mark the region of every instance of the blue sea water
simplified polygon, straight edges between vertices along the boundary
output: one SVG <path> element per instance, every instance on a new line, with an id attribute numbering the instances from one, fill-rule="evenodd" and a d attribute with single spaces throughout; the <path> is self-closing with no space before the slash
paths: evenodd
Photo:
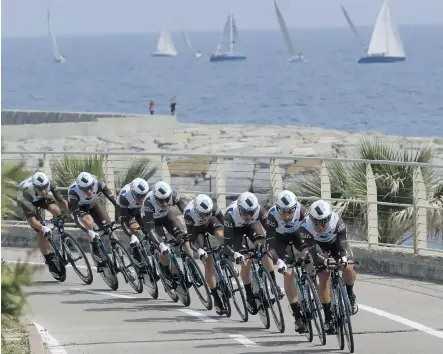
<path id="1" fill-rule="evenodd" d="M 179 104 L 177 110 L 180 121 L 206 123 L 250 123 L 296 125 L 300 124 L 351 131 L 374 131 L 407 136 L 443 136 L 443 26 L 400 27 L 400 32 L 408 59 L 404 63 L 363 65 L 356 62 L 362 53 L 349 28 L 292 29 L 293 40 L 304 53 L 308 63 L 288 63 L 288 54 L 279 30 L 259 31 L 239 30 L 238 53 L 248 55 L 248 60 L 240 62 L 209 63 L 209 57 L 215 49 L 220 32 L 204 32 L 188 33 L 194 47 L 203 51 L 203 56 L 198 59 L 186 55 L 185 45 L 179 33 L 172 33 L 179 55 L 173 58 L 154 58 L 149 55 L 155 49 L 158 34 L 136 34 L 72 37 L 59 37 L 58 42 L 61 52 L 68 60 L 61 65 L 52 60 L 49 38 L 45 37 L 23 38 L 2 38 L 2 108 L 146 113 L 148 109 L 148 99 L 156 100 L 156 113 L 168 113 L 170 96 L 174 96 Z M 361 28 L 363 38 L 370 38 L 371 28 Z"/>

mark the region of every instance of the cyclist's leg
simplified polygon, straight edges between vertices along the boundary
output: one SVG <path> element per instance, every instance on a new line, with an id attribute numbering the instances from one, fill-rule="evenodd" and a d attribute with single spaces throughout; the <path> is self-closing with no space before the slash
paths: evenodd
<path id="1" fill-rule="evenodd" d="M 142 259 L 138 248 L 136 247 L 139 241 L 138 237 L 141 230 L 142 221 L 141 217 L 140 212 L 139 212 L 135 214 L 133 218 L 129 220 L 128 225 L 133 234 L 131 238 L 130 244 L 133 252 L 134 257 L 137 262 L 142 263 Z M 138 239 L 134 240 L 133 241 L 133 237 L 135 237 Z"/>

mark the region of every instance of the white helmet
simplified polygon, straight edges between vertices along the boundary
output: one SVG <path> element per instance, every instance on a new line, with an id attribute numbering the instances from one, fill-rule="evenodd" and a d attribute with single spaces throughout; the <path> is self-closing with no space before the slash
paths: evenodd
<path id="1" fill-rule="evenodd" d="M 95 177 L 89 173 L 87 172 L 81 172 L 78 176 L 76 180 L 76 183 L 82 191 L 86 191 L 91 189 L 93 186 L 95 181 Z"/>
<path id="2" fill-rule="evenodd" d="M 169 202 L 169 200 L 172 194 L 172 190 L 169 184 L 165 182 L 161 181 L 159 181 L 154 185 L 153 194 L 156 200 L 159 201 L 164 201 Z"/>
<path id="3" fill-rule="evenodd" d="M 212 200 L 208 195 L 204 194 L 198 194 L 194 201 L 194 208 L 197 213 L 204 216 L 210 214 L 212 210 L 214 205 Z"/>
<path id="4" fill-rule="evenodd" d="M 37 172 L 33 174 L 32 179 L 33 186 L 38 190 L 44 190 L 48 188 L 50 183 L 49 179 L 44 173 L 40 172 Z"/>
<path id="5" fill-rule="evenodd" d="M 132 195 L 135 199 L 139 199 L 143 198 L 148 194 L 149 190 L 149 186 L 147 182 L 144 179 L 140 178 L 136 178 L 131 182 L 130 186 L 130 190 Z"/>
<path id="6" fill-rule="evenodd" d="M 288 190 L 283 190 L 278 194 L 276 202 L 276 208 L 278 212 L 282 212 L 291 213 L 295 211 L 297 207 L 298 203 L 296 195 L 292 192 Z"/>
<path id="7" fill-rule="evenodd" d="M 309 216 L 312 221 L 315 225 L 323 226 L 327 225 L 330 221 L 332 216 L 332 210 L 330 204 L 323 200 L 319 200 L 312 203 L 312 204 L 309 209 Z"/>
<path id="8" fill-rule="evenodd" d="M 253 194 L 249 192 L 244 192 L 238 197 L 237 202 L 238 208 L 241 214 L 245 214 L 254 215 L 257 210 L 259 207 L 259 205 L 257 197 Z"/>

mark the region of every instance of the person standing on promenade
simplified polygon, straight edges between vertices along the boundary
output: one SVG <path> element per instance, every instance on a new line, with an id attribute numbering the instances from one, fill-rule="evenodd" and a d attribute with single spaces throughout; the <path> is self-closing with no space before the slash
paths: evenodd
<path id="1" fill-rule="evenodd" d="M 171 115 L 173 116 L 175 115 L 176 107 L 176 101 L 175 103 L 173 96 L 170 101 L 170 107 Z"/>
<path id="2" fill-rule="evenodd" d="M 151 115 L 154 115 L 155 110 L 154 107 L 155 102 L 154 100 L 150 100 L 149 105 L 149 111 Z"/>

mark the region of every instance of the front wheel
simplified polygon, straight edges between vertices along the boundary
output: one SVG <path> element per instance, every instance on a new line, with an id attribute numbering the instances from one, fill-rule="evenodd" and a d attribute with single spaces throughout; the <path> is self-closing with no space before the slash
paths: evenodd
<path id="1" fill-rule="evenodd" d="M 85 253 L 81 247 L 75 239 L 69 234 L 65 233 L 63 237 L 63 243 L 67 258 L 76 273 L 79 277 L 85 284 L 90 285 L 93 281 L 93 276 L 90 264 Z M 83 260 L 84 265 L 78 265 L 77 262 Z M 81 269 L 85 269 L 83 273 Z"/>
<path id="2" fill-rule="evenodd" d="M 312 319 L 316 328 L 318 336 L 322 345 L 326 345 L 326 336 L 324 328 L 324 323 L 322 311 L 322 306 L 315 286 L 310 276 L 306 276 L 305 285 L 308 297 L 307 301 L 308 301 Z"/>
<path id="3" fill-rule="evenodd" d="M 117 240 L 113 240 L 113 250 L 114 256 L 117 261 L 119 265 L 119 268 L 123 275 L 125 279 L 137 293 L 141 293 L 143 290 L 143 285 L 140 278 L 139 274 L 136 268 L 135 263 L 131 256 L 124 246 Z"/>
<path id="4" fill-rule="evenodd" d="M 285 331 L 285 324 L 282 310 L 278 293 L 276 289 L 276 286 L 267 268 L 262 268 L 262 278 L 264 282 L 264 291 L 266 299 L 267 304 L 269 304 L 269 308 L 271 309 L 271 313 L 278 330 L 282 333 Z"/>
<path id="5" fill-rule="evenodd" d="M 246 302 L 246 298 L 237 275 L 237 273 L 233 266 L 229 261 L 222 262 L 222 268 L 224 272 L 226 282 L 229 294 L 227 301 L 229 302 L 231 297 L 239 315 L 243 322 L 248 322 L 248 310 Z"/>
<path id="6" fill-rule="evenodd" d="M 192 280 L 192 284 L 200 300 L 205 307 L 209 310 L 213 309 L 213 304 L 211 294 L 210 292 L 204 276 L 200 268 L 195 260 L 191 256 L 186 256 L 185 261 L 186 266 L 190 276 Z"/>
<path id="7" fill-rule="evenodd" d="M 353 332 L 351 320 L 351 311 L 349 302 L 348 297 L 344 283 L 340 276 L 338 287 L 339 291 L 339 295 L 340 311 L 342 315 L 343 332 L 349 349 L 350 353 L 354 353 L 354 345 Z"/>
<path id="8" fill-rule="evenodd" d="M 98 246 L 99 252 L 99 256 L 101 261 L 101 265 L 96 258 L 96 256 L 93 251 L 92 245 L 90 243 L 90 250 L 93 261 L 95 263 L 97 271 L 100 275 L 105 283 L 113 290 L 116 291 L 119 286 L 118 280 L 113 264 L 109 257 L 102 241 L 100 239 Z"/>
<path id="9" fill-rule="evenodd" d="M 171 260 L 170 265 L 171 273 L 174 279 L 176 286 L 175 292 L 182 303 L 186 307 L 190 306 L 191 300 L 190 295 L 185 277 L 179 265 L 175 254 L 171 254 L 170 259 Z"/>
<path id="10" fill-rule="evenodd" d="M 138 251 L 142 258 L 142 262 L 145 264 L 140 264 L 144 272 L 140 274 L 143 276 L 143 281 L 150 295 L 155 299 L 157 299 L 159 294 L 158 289 L 157 283 L 155 279 L 155 270 L 145 249 L 143 246 L 139 245 L 138 247 Z"/>
<path id="11" fill-rule="evenodd" d="M 56 270 L 55 272 L 50 269 L 50 265 L 48 262 L 48 267 L 51 274 L 57 281 L 64 282 L 66 279 L 66 269 L 63 258 L 60 254 L 59 249 L 55 243 L 55 242 L 51 236 L 49 236 L 48 241 L 52 249 L 51 252 L 52 256 L 50 260 L 48 260 L 49 263 L 50 261 Z"/>

